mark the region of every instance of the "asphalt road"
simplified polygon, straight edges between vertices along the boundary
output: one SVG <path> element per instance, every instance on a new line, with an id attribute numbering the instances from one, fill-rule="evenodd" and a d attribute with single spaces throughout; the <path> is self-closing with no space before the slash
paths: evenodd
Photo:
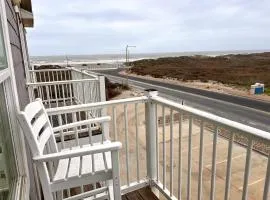
<path id="1" fill-rule="evenodd" d="M 218 93 L 199 89 L 176 85 L 166 83 L 157 81 L 143 79 L 129 76 L 128 79 L 128 83 L 133 86 L 142 89 L 147 89 L 151 88 L 159 91 L 160 95 L 175 101 L 183 102 L 184 104 L 212 113 L 216 115 L 236 121 L 266 131 L 270 132 L 270 103 L 263 101 L 255 100 L 247 98 Z M 107 76 L 110 80 L 118 82 L 127 81 L 127 76 L 122 75 L 118 74 L 119 70 L 105 70 L 100 71 L 94 71 Z"/>

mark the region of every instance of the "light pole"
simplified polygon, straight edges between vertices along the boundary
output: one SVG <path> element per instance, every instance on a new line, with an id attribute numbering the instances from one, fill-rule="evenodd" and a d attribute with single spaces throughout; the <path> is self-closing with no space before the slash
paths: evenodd
<path id="1" fill-rule="evenodd" d="M 126 48 L 126 64 L 129 65 L 129 53 L 128 48 L 136 48 L 136 46 L 131 46 L 127 45 Z"/>

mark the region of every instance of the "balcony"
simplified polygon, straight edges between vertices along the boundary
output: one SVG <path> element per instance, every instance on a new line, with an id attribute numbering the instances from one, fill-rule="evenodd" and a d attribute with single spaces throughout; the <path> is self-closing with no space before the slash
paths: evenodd
<path id="1" fill-rule="evenodd" d="M 29 82 L 27 83 L 29 96 L 30 100 L 32 101 L 37 98 L 41 98 L 45 107 L 49 108 L 54 107 L 59 107 L 78 104 L 82 104 L 95 102 L 99 102 L 105 100 L 105 96 L 103 96 L 105 89 L 104 77 L 88 73 L 84 71 L 73 69 L 75 68 L 62 68 L 58 69 L 49 69 L 33 70 L 29 70 Z"/>
<path id="2" fill-rule="evenodd" d="M 120 179 L 122 199 L 141 199 L 143 192 L 161 199 L 261 199 L 266 200 L 270 199 L 270 133 L 260 130 L 183 105 L 177 103 L 158 96 L 158 91 L 146 90 L 144 96 L 115 100 L 105 101 L 105 95 L 104 78 L 93 75 L 73 69 L 56 70 L 41 70 L 31 71 L 31 83 L 28 83 L 30 96 L 32 100 L 38 97 L 42 99 L 54 128 L 56 140 L 60 149 L 88 144 L 94 141 L 102 141 L 106 138 L 112 141 L 120 141 L 123 145 L 120 154 Z M 95 123 L 85 126 L 78 124 L 77 128 L 69 128 L 68 124 L 65 129 L 58 130 L 57 126 L 103 116 L 110 116 L 111 120 L 107 123 Z"/>

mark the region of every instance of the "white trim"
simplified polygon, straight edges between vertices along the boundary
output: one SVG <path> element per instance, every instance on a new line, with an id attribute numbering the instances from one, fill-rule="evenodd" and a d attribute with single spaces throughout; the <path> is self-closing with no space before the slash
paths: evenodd
<path id="1" fill-rule="evenodd" d="M 22 54 L 23 58 L 24 66 L 26 77 L 27 82 L 31 81 L 30 80 L 29 73 L 29 66 L 27 53 L 26 49 L 25 34 L 24 28 L 22 22 L 21 24 L 19 20 L 17 20 L 18 26 L 20 37 L 21 42 L 20 40 L 22 50 Z"/>
<path id="2" fill-rule="evenodd" d="M 10 75 L 10 72 L 8 68 L 7 68 L 3 70 L 0 70 L 0 84 L 6 80 Z"/>

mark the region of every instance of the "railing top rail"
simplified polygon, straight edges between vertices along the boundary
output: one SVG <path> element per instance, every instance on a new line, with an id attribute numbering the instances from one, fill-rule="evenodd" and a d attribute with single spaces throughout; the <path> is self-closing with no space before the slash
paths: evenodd
<path id="1" fill-rule="evenodd" d="M 87 76 L 94 77 L 92 78 L 97 78 L 98 76 L 94 74 L 91 73 L 90 75 L 90 73 L 83 70 L 75 69 L 77 68 L 72 67 L 71 70 L 76 72 L 81 73 Z"/>
<path id="2" fill-rule="evenodd" d="M 127 98 L 125 99 L 115 100 L 100 102 L 84 104 L 69 106 L 54 108 L 50 108 L 46 110 L 49 116 L 50 115 L 54 115 L 67 113 L 84 111 L 86 110 L 90 110 L 94 108 L 100 108 L 104 107 L 113 106 L 121 104 L 138 103 L 145 103 L 148 99 L 148 97 L 144 96 L 142 96 L 140 97 Z"/>
<path id="3" fill-rule="evenodd" d="M 269 141 L 270 141 L 270 133 L 265 131 L 248 126 L 231 120 L 217 116 L 213 114 L 203 111 L 184 105 L 174 102 L 158 96 L 154 96 L 150 98 L 154 101 L 154 102 L 162 104 L 173 109 L 185 112 L 196 116 L 200 118 L 203 118 L 221 125 L 221 126 L 225 126 L 229 128 L 250 134 L 259 138 L 265 139 Z"/>
<path id="4" fill-rule="evenodd" d="M 84 82 L 90 82 L 99 80 L 96 78 L 91 78 L 93 79 L 83 79 L 73 80 L 59 81 L 43 82 L 27 83 L 25 84 L 28 86 L 43 86 L 48 85 L 63 84 L 77 83 Z"/>
<path id="5" fill-rule="evenodd" d="M 72 69 L 70 68 L 60 68 L 58 69 L 41 69 L 29 70 L 29 72 L 43 72 L 58 71 L 69 71 Z"/>
<path id="6" fill-rule="evenodd" d="M 30 73 L 46 72 L 55 72 L 68 71 L 72 71 L 80 73 L 86 76 L 92 77 L 93 78 L 97 78 L 98 76 L 96 74 L 87 72 L 79 69 L 77 69 L 73 67 L 68 68 L 66 67 L 62 67 L 64 68 L 52 69 L 39 69 L 29 70 Z"/>

